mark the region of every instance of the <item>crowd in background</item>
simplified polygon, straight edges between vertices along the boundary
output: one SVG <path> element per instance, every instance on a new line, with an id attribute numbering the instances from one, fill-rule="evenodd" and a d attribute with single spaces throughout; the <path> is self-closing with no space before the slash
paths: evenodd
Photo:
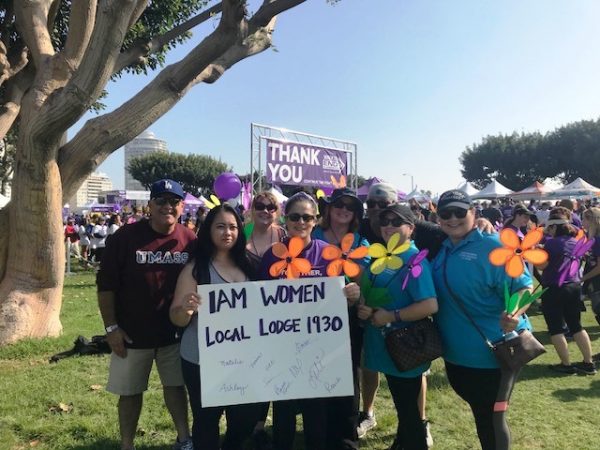
<path id="1" fill-rule="evenodd" d="M 183 192 L 175 182 L 163 180 L 165 186 L 152 195 L 150 203 L 155 213 L 170 214 L 181 227 L 198 235 L 197 247 L 180 274 L 169 313 L 171 323 L 185 328 L 181 345 L 183 376 L 190 398 L 194 423 L 191 431 L 181 428 L 175 448 L 238 449 L 252 435 L 255 449 L 291 450 L 294 446 L 297 414 L 302 414 L 305 449 L 358 449 L 360 438 L 377 425 L 374 408 L 380 374 L 385 375 L 398 417 L 397 433 L 389 450 L 426 449 L 433 444 L 425 407 L 429 363 L 408 371 L 398 371 L 387 353 L 381 329 L 407 327 L 432 315 L 443 337 L 445 370 L 451 387 L 471 408 L 482 450 L 509 449 L 511 437 L 505 415 L 518 372 L 508 373 L 500 367 L 484 342 L 454 302 L 458 296 L 475 317 L 474 321 L 490 340 L 502 339 L 505 334 L 532 328 L 524 308 L 508 315 L 502 292 L 509 285 L 511 293 L 531 292 L 535 283 L 546 289 L 540 305 L 560 362 L 549 367 L 559 373 L 595 375 L 596 369 L 590 339 L 581 324 L 582 282 L 587 291 L 600 324 L 600 239 L 583 254 L 576 254 L 577 240 L 595 239 L 600 232 L 600 209 L 597 200 L 516 203 L 509 199 L 475 202 L 462 191 L 453 190 L 443 193 L 437 202 L 399 201 L 397 191 L 385 182 L 371 186 L 365 204 L 349 188 L 335 189 L 330 196 L 318 199 L 305 192 L 296 193 L 282 206 L 271 192 L 258 192 L 248 210 L 225 203 L 207 211 L 183 214 Z M 309 272 L 298 272 L 298 276 L 326 276 L 327 261 L 322 258 L 322 250 L 328 243 L 349 249 L 372 245 L 407 245 L 407 251 L 400 253 L 405 272 L 421 249 L 429 251 L 418 276 L 397 276 L 402 271 L 386 268 L 375 277 L 369 258 L 361 260 L 343 290 L 348 304 L 351 357 L 353 364 L 354 395 L 348 397 L 305 399 L 274 402 L 272 438 L 264 429 L 270 404 L 204 408 L 200 401 L 199 368 L 196 313 L 201 300 L 196 293 L 195 285 L 271 279 L 287 275 L 272 273 L 275 243 L 289 244 L 294 236 L 303 243 L 299 256 L 311 262 Z M 78 248 L 82 261 L 101 262 L 106 244 L 119 229 L 145 221 L 152 222 L 153 216 L 141 209 L 129 215 L 115 214 L 66 219 L 65 239 Z M 487 261 L 491 251 L 502 246 L 497 230 L 512 229 L 520 240 L 537 227 L 544 227 L 544 238 L 540 245 L 548 249 L 548 262 L 524 269 L 522 274 L 514 278 Z M 584 361 L 573 363 L 569 360 L 568 337 L 574 340 Z M 224 443 L 219 444 L 219 419 L 224 412 L 228 419 Z M 123 326 L 112 315 L 108 321 L 103 313 L 108 334 Z M 564 264 L 577 268 L 565 275 Z"/>

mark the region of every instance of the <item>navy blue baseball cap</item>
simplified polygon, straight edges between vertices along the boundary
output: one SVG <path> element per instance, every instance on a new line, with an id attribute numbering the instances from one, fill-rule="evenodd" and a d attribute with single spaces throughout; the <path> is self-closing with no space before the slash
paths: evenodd
<path id="1" fill-rule="evenodd" d="M 150 194 L 150 198 L 153 199 L 158 197 L 164 194 L 171 194 L 184 200 L 185 194 L 181 185 L 175 181 L 168 179 L 163 179 L 157 181 L 152 184 Z"/>

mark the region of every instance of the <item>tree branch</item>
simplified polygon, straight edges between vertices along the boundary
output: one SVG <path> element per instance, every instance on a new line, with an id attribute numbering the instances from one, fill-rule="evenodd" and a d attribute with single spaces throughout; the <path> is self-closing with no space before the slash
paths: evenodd
<path id="1" fill-rule="evenodd" d="M 182 60 L 163 69 L 158 76 L 132 98 L 114 111 L 97 118 L 88 121 L 75 137 L 59 151 L 59 165 L 62 177 L 64 198 L 71 196 L 84 179 L 86 174 L 90 172 L 117 148 L 123 145 L 146 129 L 180 100 L 195 82 L 197 75 L 235 43 L 245 26 L 244 13 L 244 0 L 224 0 L 223 5 L 223 13 L 218 27 L 187 55 Z"/>
<path id="2" fill-rule="evenodd" d="M 96 21 L 89 42 L 78 68 L 67 82 L 63 89 L 50 89 L 50 97 L 45 101 L 39 116 L 44 125 L 32 124 L 32 130 L 38 129 L 42 132 L 49 129 L 55 131 L 57 136 L 77 121 L 99 96 L 112 74 L 113 68 L 123 42 L 132 14 L 138 10 L 140 4 L 147 4 L 147 0 L 105 0 L 96 14 Z"/>
<path id="3" fill-rule="evenodd" d="M 163 34 L 155 37 L 149 41 L 141 41 L 120 54 L 114 69 L 114 74 L 129 66 L 139 62 L 145 57 L 160 50 L 162 47 L 191 29 L 209 19 L 222 10 L 222 4 L 219 3 Z"/>
<path id="4" fill-rule="evenodd" d="M 306 0 L 265 0 L 262 5 L 249 21 L 248 30 L 248 36 L 229 49 L 223 56 L 216 60 L 210 65 L 197 77 L 196 82 L 213 83 L 219 79 L 223 73 L 239 61 L 268 49 L 272 44 L 272 33 L 274 29 L 277 15 L 304 2 Z"/>
<path id="5" fill-rule="evenodd" d="M 86 49 L 93 31 L 97 7 L 97 0 L 79 0 L 72 3 L 69 21 L 69 30 L 64 50 L 61 52 L 64 56 L 64 60 L 73 71 L 76 68 L 81 60 Z"/>
<path id="6" fill-rule="evenodd" d="M 42 68 L 46 60 L 55 54 L 47 26 L 48 14 L 52 1 L 50 0 L 22 0 L 14 2 L 16 8 L 15 10 L 16 24 L 20 34 L 31 52 L 34 63 L 38 69 Z"/>
<path id="7" fill-rule="evenodd" d="M 22 99 L 32 83 L 34 78 L 33 69 L 28 67 L 9 80 L 6 85 L 6 92 L 3 98 L 4 102 L 0 107 L 0 139 L 4 139 L 20 112 Z"/>

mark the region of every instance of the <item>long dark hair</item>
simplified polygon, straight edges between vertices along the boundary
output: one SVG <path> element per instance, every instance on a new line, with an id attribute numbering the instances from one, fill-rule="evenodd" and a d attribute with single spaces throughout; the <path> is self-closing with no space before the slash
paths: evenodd
<path id="1" fill-rule="evenodd" d="M 193 271 L 193 276 L 199 283 L 203 283 L 207 276 L 210 261 L 216 252 L 216 248 L 211 237 L 211 228 L 218 214 L 222 212 L 232 214 L 235 218 L 238 229 L 238 235 L 236 241 L 230 251 L 232 259 L 248 278 L 252 280 L 256 278 L 255 273 L 247 257 L 246 250 L 246 239 L 242 221 L 235 208 L 226 203 L 216 206 L 210 210 L 200 228 L 198 234 L 198 241 Z"/>

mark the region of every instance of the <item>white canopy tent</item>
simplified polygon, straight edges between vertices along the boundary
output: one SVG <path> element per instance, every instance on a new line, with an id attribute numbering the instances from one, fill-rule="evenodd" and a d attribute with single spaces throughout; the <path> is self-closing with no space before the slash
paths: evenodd
<path id="1" fill-rule="evenodd" d="M 546 198 L 550 195 L 553 189 L 540 182 L 536 181 L 530 186 L 520 191 L 511 194 L 508 196 L 514 200 L 520 201 L 524 201 L 532 199 L 539 200 Z"/>
<path id="2" fill-rule="evenodd" d="M 577 178 L 577 179 L 559 189 L 554 190 L 551 195 L 552 198 L 575 197 L 589 197 L 600 196 L 600 188 L 594 186 L 587 182 L 581 178 Z"/>
<path id="3" fill-rule="evenodd" d="M 272 187 L 267 191 L 273 194 L 277 199 L 280 204 L 281 204 L 287 201 L 289 199 L 283 193 L 273 187 Z"/>
<path id="4" fill-rule="evenodd" d="M 459 190 L 465 193 L 470 196 L 472 196 L 478 193 L 479 192 L 477 188 L 473 186 L 470 182 L 466 181 L 465 181 L 457 187 L 457 190 Z"/>
<path id="5" fill-rule="evenodd" d="M 494 199 L 508 196 L 514 192 L 495 180 L 493 180 L 481 190 L 477 194 L 470 196 L 474 199 Z"/>

